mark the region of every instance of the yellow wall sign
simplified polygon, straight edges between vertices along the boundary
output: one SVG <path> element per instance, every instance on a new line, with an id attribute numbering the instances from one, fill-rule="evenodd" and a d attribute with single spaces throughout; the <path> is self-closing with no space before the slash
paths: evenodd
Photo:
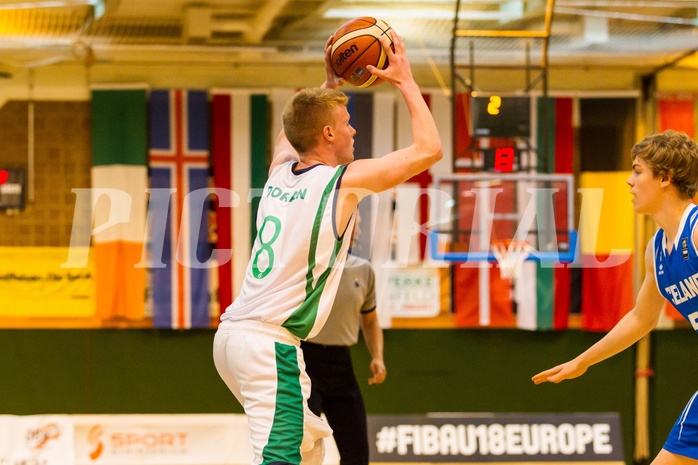
<path id="1" fill-rule="evenodd" d="M 50 318 L 73 317 L 88 317 L 95 315 L 94 270 L 91 262 L 84 268 L 61 268 L 68 255 L 68 247 L 0 247 L 0 317 L 11 317 L 22 318 L 33 317 Z"/>
<path id="2" fill-rule="evenodd" d="M 634 247 L 634 237 L 635 231 L 634 212 L 628 186 L 625 182 L 630 174 L 626 171 L 619 172 L 585 172 L 581 174 L 579 191 L 582 195 L 582 204 L 580 210 L 580 216 L 585 220 L 580 222 L 580 236 L 582 243 L 582 254 L 592 254 L 631 253 Z"/>

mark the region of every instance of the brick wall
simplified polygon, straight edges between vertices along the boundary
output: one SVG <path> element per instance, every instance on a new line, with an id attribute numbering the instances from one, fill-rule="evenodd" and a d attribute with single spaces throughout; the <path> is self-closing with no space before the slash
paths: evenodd
<path id="1" fill-rule="evenodd" d="M 37 101 L 34 105 L 35 124 L 34 128 L 35 164 L 34 201 L 27 200 L 25 210 L 17 212 L 0 212 L 0 246 L 69 246 L 75 207 L 75 196 L 70 189 L 90 187 L 91 150 L 90 127 L 90 102 Z M 0 110 L 0 169 L 13 168 L 23 168 L 26 172 L 28 165 L 28 101 L 9 101 Z"/>

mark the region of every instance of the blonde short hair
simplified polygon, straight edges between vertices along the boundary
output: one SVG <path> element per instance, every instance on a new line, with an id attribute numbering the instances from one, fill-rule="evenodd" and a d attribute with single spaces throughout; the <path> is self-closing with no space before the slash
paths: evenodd
<path id="1" fill-rule="evenodd" d="M 698 145 L 684 133 L 668 130 L 662 133 L 648 136 L 634 146 L 631 152 L 633 160 L 637 157 L 643 160 L 649 167 L 655 175 L 669 175 L 673 183 L 682 194 L 689 198 L 693 198 L 698 190 Z"/>
<path id="2" fill-rule="evenodd" d="M 334 123 L 334 109 L 338 106 L 348 104 L 348 97 L 342 91 L 320 88 L 309 88 L 300 91 L 287 103 L 283 111 L 282 120 L 284 131 L 287 139 L 300 155 L 313 149 L 317 144 L 324 126 Z"/>

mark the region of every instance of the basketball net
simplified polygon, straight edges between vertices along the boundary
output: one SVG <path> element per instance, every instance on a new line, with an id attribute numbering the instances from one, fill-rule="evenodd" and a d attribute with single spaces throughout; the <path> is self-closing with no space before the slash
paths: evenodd
<path id="1" fill-rule="evenodd" d="M 524 241 L 507 240 L 494 242 L 491 249 L 498 263 L 501 278 L 509 280 L 517 278 L 520 274 L 524 262 L 528 257 L 533 249 L 529 244 Z"/>

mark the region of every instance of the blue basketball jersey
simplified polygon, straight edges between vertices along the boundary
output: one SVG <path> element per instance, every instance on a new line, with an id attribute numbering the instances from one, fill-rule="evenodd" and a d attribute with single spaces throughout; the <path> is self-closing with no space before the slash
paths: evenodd
<path id="1" fill-rule="evenodd" d="M 657 286 L 660 292 L 682 315 L 692 326 L 698 332 L 698 254 L 692 239 L 692 232 L 698 220 L 698 206 L 690 205 L 685 211 L 679 227 L 679 234 L 671 248 L 671 253 L 667 254 L 666 236 L 661 228 L 654 236 L 654 269 Z"/>
<path id="2" fill-rule="evenodd" d="M 657 285 L 660 292 L 667 300 L 673 304 L 694 329 L 698 332 L 698 254 L 692 239 L 692 232 L 698 221 L 698 207 L 694 205 L 689 205 L 684 213 L 679 226 L 679 233 L 674 243 L 669 245 L 671 253 L 667 254 L 666 236 L 661 228 L 656 234 L 653 241 L 654 260 L 654 271 Z M 663 447 L 666 451 L 698 460 L 698 409 L 694 402 L 697 392 L 689 401 L 681 415 L 674 425 Z"/>

